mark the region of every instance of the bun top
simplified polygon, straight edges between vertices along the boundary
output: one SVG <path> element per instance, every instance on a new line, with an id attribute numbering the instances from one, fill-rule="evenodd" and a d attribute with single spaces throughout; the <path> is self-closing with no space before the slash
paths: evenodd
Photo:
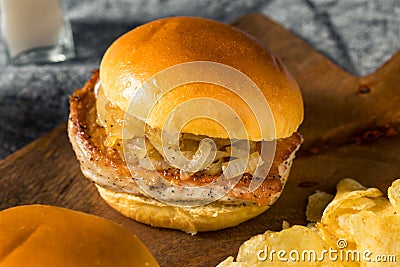
<path id="1" fill-rule="evenodd" d="M 34 267 L 39 266 L 75 267 L 108 266 L 159 266 L 147 249 L 134 234 L 125 228 L 103 218 L 71 210 L 49 206 L 32 205 L 11 208 L 0 212 L 0 267 L 30 266 Z"/>
<path id="2" fill-rule="evenodd" d="M 144 83 L 144 82 L 159 72 L 178 64 L 197 61 L 205 61 L 221 63 L 236 69 L 249 77 L 261 91 L 270 106 L 274 121 L 266 123 L 269 128 L 275 127 L 275 131 L 261 131 L 251 107 L 239 96 L 227 88 L 215 84 L 200 82 L 194 82 L 181 85 L 168 92 L 158 101 L 145 121 L 153 128 L 161 128 L 172 110 L 180 104 L 188 100 L 201 97 L 212 98 L 228 105 L 239 117 L 243 123 L 247 132 L 247 136 L 236 136 L 236 138 L 258 141 L 263 139 L 268 140 L 287 137 L 296 131 L 303 119 L 303 103 L 301 93 L 296 82 L 283 65 L 261 42 L 232 26 L 207 19 L 191 17 L 172 17 L 154 21 L 141 26 L 123 35 L 110 46 L 103 57 L 100 68 L 100 80 L 106 96 L 112 103 L 119 106 L 122 110 L 127 111 L 131 101 L 134 106 L 143 105 L 134 94 Z M 183 127 L 182 132 L 219 138 L 229 138 L 225 129 L 218 123 L 208 118 L 199 118 L 189 122 Z M 193 114 L 206 108 L 202 105 L 192 104 L 190 110 Z M 221 109 L 217 108 L 215 113 L 221 113 Z M 257 94 L 251 93 L 257 99 Z M 152 94 L 148 94 L 150 99 Z"/>

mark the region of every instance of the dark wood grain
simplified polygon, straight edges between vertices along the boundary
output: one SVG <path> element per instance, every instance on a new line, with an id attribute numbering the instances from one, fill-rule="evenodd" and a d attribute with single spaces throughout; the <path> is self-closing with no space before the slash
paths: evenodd
<path id="1" fill-rule="evenodd" d="M 400 138 L 398 134 L 400 117 L 400 77 L 400 53 L 396 54 L 392 59 L 374 74 L 361 78 L 348 74 L 293 34 L 261 15 L 253 14 L 241 18 L 235 25 L 253 35 L 269 46 L 273 52 L 281 58 L 298 81 L 303 93 L 305 104 L 306 118 L 300 130 L 304 134 L 305 143 L 294 164 L 291 176 L 282 196 L 272 208 L 261 216 L 234 228 L 191 236 L 178 231 L 154 228 L 132 221 L 116 212 L 101 200 L 93 184 L 82 175 L 67 138 L 65 124 L 59 127 L 49 134 L 37 140 L 0 162 L 0 209 L 26 204 L 39 203 L 65 207 L 90 213 L 110 219 L 127 227 L 145 243 L 162 266 L 213 266 L 230 255 L 235 255 L 240 244 L 252 236 L 268 229 L 279 230 L 283 219 L 293 223 L 305 223 L 304 211 L 308 195 L 318 189 L 333 192 L 336 183 L 342 178 L 352 177 L 369 186 L 375 186 L 385 190 L 392 180 L 400 177 Z"/>

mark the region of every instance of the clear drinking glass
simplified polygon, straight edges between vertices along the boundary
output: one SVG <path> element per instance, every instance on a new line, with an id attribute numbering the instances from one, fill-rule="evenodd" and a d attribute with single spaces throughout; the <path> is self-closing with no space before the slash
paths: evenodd
<path id="1" fill-rule="evenodd" d="M 22 64 L 37 63 L 58 62 L 67 60 L 75 57 L 75 52 L 72 33 L 70 23 L 67 17 L 66 4 L 64 0 L 0 0 L 1 31 L 3 40 L 6 46 L 6 55 L 8 63 L 17 65 Z"/>

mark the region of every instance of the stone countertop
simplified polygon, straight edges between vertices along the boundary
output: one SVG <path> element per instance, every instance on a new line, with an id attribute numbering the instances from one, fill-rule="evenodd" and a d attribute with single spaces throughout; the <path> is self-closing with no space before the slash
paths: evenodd
<path id="1" fill-rule="evenodd" d="M 221 0 L 217 1 L 209 0 L 125 0 L 121 1 L 101 0 L 68 0 L 68 13 L 71 21 L 77 54 L 77 58 L 71 61 L 57 64 L 14 66 L 5 66 L 4 47 L 0 38 L 0 160 L 14 151 L 66 121 L 68 114 L 68 97 L 76 88 L 80 88 L 91 75 L 91 70 L 97 68 L 104 52 L 114 39 L 138 25 L 161 17 L 177 15 L 189 15 L 206 17 L 229 23 L 250 12 L 259 12 L 269 17 L 297 34 L 340 66 L 351 73 L 362 76 L 372 72 L 390 58 L 400 47 L 400 0 L 394 0 L 271 0 Z"/>

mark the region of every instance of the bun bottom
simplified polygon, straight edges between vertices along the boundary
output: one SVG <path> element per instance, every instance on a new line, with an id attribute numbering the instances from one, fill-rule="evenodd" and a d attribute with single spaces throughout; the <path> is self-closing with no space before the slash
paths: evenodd
<path id="1" fill-rule="evenodd" d="M 100 195 L 109 205 L 122 214 L 139 222 L 151 225 L 151 226 L 182 230 L 193 235 L 198 232 L 211 231 L 232 227 L 255 217 L 266 211 L 271 206 L 260 206 L 251 203 L 241 204 L 226 204 L 219 202 L 214 202 L 203 206 L 193 207 L 182 207 L 169 205 L 145 196 L 138 196 L 126 193 L 113 191 L 100 186 L 96 185 Z M 285 183 L 289 175 L 289 170 L 283 180 Z M 280 196 L 280 191 L 275 197 L 276 199 Z"/>

